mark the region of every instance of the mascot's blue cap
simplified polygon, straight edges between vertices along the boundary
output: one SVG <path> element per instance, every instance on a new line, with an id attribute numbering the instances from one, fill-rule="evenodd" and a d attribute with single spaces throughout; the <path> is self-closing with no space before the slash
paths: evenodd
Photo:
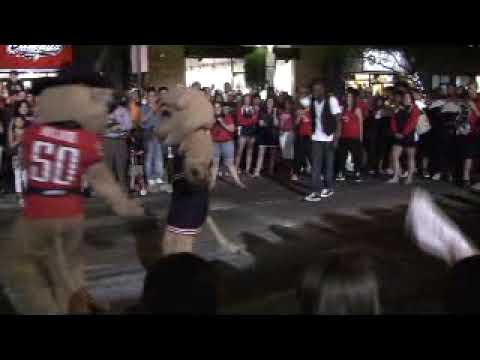
<path id="1" fill-rule="evenodd" d="M 93 87 L 104 88 L 110 88 L 111 85 L 107 78 L 100 73 L 91 70 L 91 69 L 79 67 L 71 67 L 61 71 L 57 77 L 47 77 L 36 80 L 31 93 L 36 96 L 46 89 L 52 87 L 64 85 L 80 84 Z"/>

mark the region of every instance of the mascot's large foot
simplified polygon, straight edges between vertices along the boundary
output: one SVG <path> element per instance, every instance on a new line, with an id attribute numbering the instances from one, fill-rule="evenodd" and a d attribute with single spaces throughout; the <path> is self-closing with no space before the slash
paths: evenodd
<path id="1" fill-rule="evenodd" d="M 74 293 L 70 299 L 69 308 L 69 314 L 77 315 L 98 314 L 104 314 L 109 312 L 110 308 L 108 304 L 101 303 L 97 302 L 85 288 L 83 288 Z"/>

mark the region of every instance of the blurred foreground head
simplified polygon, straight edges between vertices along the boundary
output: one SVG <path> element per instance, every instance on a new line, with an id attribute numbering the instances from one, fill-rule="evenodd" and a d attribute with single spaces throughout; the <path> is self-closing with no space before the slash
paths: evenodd
<path id="1" fill-rule="evenodd" d="M 159 261 L 149 269 L 145 279 L 144 288 L 142 298 L 142 306 L 146 312 L 150 314 L 177 315 L 212 315 L 216 313 L 217 305 L 217 280 L 216 273 L 212 265 L 206 261 L 190 253 L 180 253 L 167 256 Z"/>
<path id="2" fill-rule="evenodd" d="M 304 274 L 297 294 L 302 313 L 313 315 L 374 315 L 380 313 L 379 290 L 376 276 L 368 259 L 354 254 L 335 254 L 323 264 L 310 266 Z"/>

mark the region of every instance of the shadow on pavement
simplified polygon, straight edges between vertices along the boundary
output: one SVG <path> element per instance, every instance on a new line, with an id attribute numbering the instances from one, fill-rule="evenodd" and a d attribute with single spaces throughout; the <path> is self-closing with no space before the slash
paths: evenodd
<path id="1" fill-rule="evenodd" d="M 370 255 L 376 268 L 381 287 L 381 297 L 385 313 L 418 313 L 441 312 L 441 300 L 447 268 L 443 263 L 421 253 L 409 239 L 403 235 L 405 206 L 400 206 L 393 209 L 367 209 L 361 213 L 362 217 L 357 217 L 350 214 L 330 213 L 319 217 L 320 223 L 307 223 L 298 227 L 290 227 L 275 225 L 269 227 L 270 231 L 281 239 L 273 244 L 270 240 L 245 231 L 242 236 L 248 250 L 255 257 L 255 266 L 250 270 L 242 272 L 230 270 L 224 277 L 225 293 L 229 297 L 224 299 L 225 304 L 258 299 L 273 293 L 289 292 L 294 295 L 294 291 L 303 270 L 307 264 L 322 263 L 331 252 L 359 252 Z M 291 298 L 287 303 L 293 303 Z"/>

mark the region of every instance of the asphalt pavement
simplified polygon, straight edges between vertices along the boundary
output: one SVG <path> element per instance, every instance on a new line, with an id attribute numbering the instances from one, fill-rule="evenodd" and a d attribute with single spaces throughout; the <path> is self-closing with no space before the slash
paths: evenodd
<path id="1" fill-rule="evenodd" d="M 317 203 L 309 203 L 302 200 L 309 190 L 308 181 L 297 183 L 268 178 L 252 179 L 246 177 L 247 190 L 236 188 L 228 178 L 219 182 L 211 197 L 210 214 L 224 234 L 234 243 L 244 245 L 248 253 L 235 254 L 222 247 L 206 225 L 195 246 L 195 253 L 215 263 L 222 277 L 221 312 L 229 314 L 287 314 L 296 313 L 295 288 L 302 270 L 310 263 L 323 261 L 332 252 L 357 251 L 370 255 L 374 262 L 381 286 L 381 299 L 385 313 L 441 313 L 441 299 L 447 267 L 439 261 L 421 253 L 405 235 L 404 228 L 405 211 L 414 186 L 424 187 L 432 193 L 439 204 L 473 240 L 480 239 L 480 232 L 476 223 L 480 209 L 480 197 L 446 183 L 419 180 L 412 186 L 386 184 L 383 179 L 369 178 L 360 184 L 348 182 L 337 183 L 334 196 Z M 136 256 L 136 241 L 159 237 L 168 208 L 170 194 L 158 192 L 141 199 L 158 220 L 158 226 L 150 226 L 139 232 L 133 232 L 127 223 L 113 214 L 100 199 L 88 199 L 85 255 L 88 262 L 87 275 L 91 292 L 99 299 L 110 302 L 114 311 L 119 312 L 136 301 L 140 294 L 145 273 Z M 0 203 L 0 218 L 1 238 L 7 242 L 10 237 L 9 226 L 20 211 L 13 198 L 6 196 Z"/>

